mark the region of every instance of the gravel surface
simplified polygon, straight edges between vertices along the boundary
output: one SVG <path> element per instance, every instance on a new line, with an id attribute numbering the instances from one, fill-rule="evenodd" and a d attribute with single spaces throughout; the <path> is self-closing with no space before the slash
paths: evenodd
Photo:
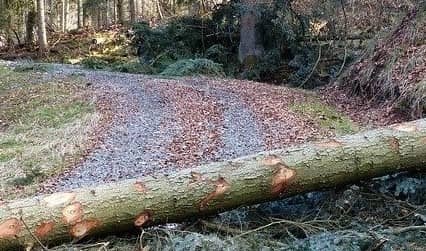
<path id="1" fill-rule="evenodd" d="M 48 72 L 39 75 L 47 80 L 60 79 L 67 75 L 79 76 L 97 95 L 93 98 L 101 112 L 108 114 L 107 119 L 95 128 L 93 148 L 73 167 L 45 182 L 40 188 L 40 193 L 68 190 L 75 188 L 174 171 L 213 161 L 225 160 L 266 150 L 283 147 L 318 138 L 332 136 L 333 132 L 320 128 L 317 122 L 289 110 L 291 104 L 305 102 L 310 94 L 299 90 L 248 81 L 194 77 L 171 79 L 164 79 L 140 75 L 85 70 L 75 66 L 51 64 Z M 357 112 L 362 105 L 345 98 L 335 99 L 343 96 L 336 91 L 330 92 L 322 91 L 320 96 L 325 102 L 336 107 L 359 123 L 368 122 L 372 119 L 362 119 Z M 378 108 L 372 120 L 387 124 L 395 120 L 384 117 Z M 7 62 L 0 62 L 12 66 L 19 63 Z"/>
<path id="2" fill-rule="evenodd" d="M 91 151 L 83 161 L 71 169 L 49 180 L 42 186 L 41 191 L 46 192 L 60 191 L 103 183 L 167 172 L 208 162 L 229 159 L 261 151 L 265 149 L 262 131 L 253 112 L 237 94 L 226 90 L 205 78 L 200 82 L 195 79 L 159 79 L 138 75 L 97 71 L 89 71 L 74 67 L 54 65 L 51 78 L 74 74 L 81 77 L 100 93 L 107 93 L 114 104 L 114 113 L 113 124 L 106 133 L 105 138 L 96 148 Z"/>

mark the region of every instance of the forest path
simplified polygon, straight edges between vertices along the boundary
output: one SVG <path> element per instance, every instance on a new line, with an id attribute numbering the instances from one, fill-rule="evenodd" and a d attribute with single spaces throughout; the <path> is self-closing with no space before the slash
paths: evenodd
<path id="1" fill-rule="evenodd" d="M 110 106 L 111 118 L 106 125 L 94 125 L 100 129 L 93 132 L 103 135 L 93 135 L 98 138 L 94 146 L 80 162 L 58 175 L 52 177 L 41 185 L 40 192 L 51 192 L 144 176 L 168 172 L 178 169 L 191 167 L 208 162 L 225 160 L 266 150 L 283 147 L 305 141 L 334 135 L 334 128 L 324 128 L 316 115 L 301 113 L 294 108 L 301 104 L 321 102 L 316 94 L 297 89 L 276 86 L 248 81 L 199 77 L 193 77 L 168 79 L 151 76 L 89 70 L 67 65 L 51 64 L 45 75 L 46 79 L 58 78 L 65 75 L 80 78 L 97 94 L 93 98 L 98 105 Z"/>

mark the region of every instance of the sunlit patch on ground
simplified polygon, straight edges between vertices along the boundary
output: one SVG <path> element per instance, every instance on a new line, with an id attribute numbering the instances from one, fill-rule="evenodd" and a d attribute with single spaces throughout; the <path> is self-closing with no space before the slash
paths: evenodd
<path id="1" fill-rule="evenodd" d="M 46 78 L 42 72 L 35 70 L 13 70 L 2 67 L 0 71 L 0 176 L 0 195 L 1 199 L 17 197 L 24 193 L 31 193 L 34 189 L 36 184 L 48 176 L 58 173 L 73 162 L 84 152 L 92 130 L 100 118 L 100 114 L 96 111 L 94 102 L 90 97 L 90 91 L 79 78 L 73 77 L 57 79 Z"/>

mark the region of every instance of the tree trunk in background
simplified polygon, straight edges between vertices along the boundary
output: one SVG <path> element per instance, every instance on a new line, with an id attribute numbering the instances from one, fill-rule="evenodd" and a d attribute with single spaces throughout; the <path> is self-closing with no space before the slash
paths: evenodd
<path id="1" fill-rule="evenodd" d="M 35 9 L 35 6 L 33 6 L 27 14 L 26 21 L 26 44 L 31 45 L 33 44 L 34 40 L 34 29 L 36 25 L 37 15 L 37 13 Z"/>
<path id="2" fill-rule="evenodd" d="M 43 53 L 47 51 L 48 47 L 47 34 L 46 30 L 45 13 L 45 5 L 44 0 L 37 0 L 37 4 L 38 22 L 38 41 L 40 48 L 40 52 Z"/>
<path id="3" fill-rule="evenodd" d="M 69 21 L 69 0 L 65 0 L 65 13 L 64 17 L 65 21 L 65 32 L 69 31 L 68 30 L 69 24 L 68 25 Z"/>
<path id="4" fill-rule="evenodd" d="M 117 5 L 116 0 L 113 0 L 113 14 L 112 12 L 113 18 L 113 23 L 117 23 Z"/>
<path id="5" fill-rule="evenodd" d="M 63 32 L 64 33 L 66 29 L 66 16 L 65 18 L 66 14 L 66 0 L 62 0 L 61 3 L 61 16 L 60 20 L 61 24 L 61 32 Z"/>
<path id="6" fill-rule="evenodd" d="M 83 26 L 83 1 L 81 0 L 77 0 L 77 19 L 78 29 L 81 29 Z"/>
<path id="7" fill-rule="evenodd" d="M 136 5 L 135 0 L 129 0 L 129 4 L 130 16 L 130 20 L 132 24 L 136 22 Z"/>
<path id="8" fill-rule="evenodd" d="M 263 53 L 263 48 L 256 30 L 256 26 L 259 20 L 258 15 L 256 8 L 256 2 L 253 0 L 242 0 L 242 4 L 245 6 L 241 9 L 240 30 L 239 59 L 245 68 L 249 68 L 253 67 L 259 57 L 261 57 Z"/>
<path id="9" fill-rule="evenodd" d="M 117 0 L 117 9 L 118 23 L 123 24 L 124 24 L 125 17 L 124 8 L 124 0 Z"/>
<path id="10" fill-rule="evenodd" d="M 72 191 L 8 202 L 0 206 L 0 250 L 10 250 L 19 246 L 36 244 L 28 229 L 42 242 L 51 244 L 64 240 L 79 239 L 89 235 L 117 233 L 168 222 L 179 222 L 192 217 L 209 215 L 241 206 L 260 203 L 294 195 L 356 182 L 365 179 L 408 170 L 426 171 L 426 119 L 411 122 L 314 143 L 310 143 L 289 148 L 261 153 L 224 162 L 214 163 L 163 175 L 147 176 L 137 180 L 131 180 Z"/>
<path id="11" fill-rule="evenodd" d="M 111 23 L 110 8 L 111 7 L 110 4 L 110 0 L 106 0 L 106 4 L 105 19 L 105 26 L 108 27 L 109 27 Z"/>

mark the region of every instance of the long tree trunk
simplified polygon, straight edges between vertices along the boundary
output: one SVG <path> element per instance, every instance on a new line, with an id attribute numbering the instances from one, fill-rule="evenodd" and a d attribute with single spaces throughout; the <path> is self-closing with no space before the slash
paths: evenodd
<path id="1" fill-rule="evenodd" d="M 135 0 L 130 0 L 129 3 L 130 15 L 130 19 L 132 24 L 136 22 L 136 5 Z"/>
<path id="2" fill-rule="evenodd" d="M 43 53 L 47 51 L 48 47 L 47 34 L 46 30 L 45 11 L 45 5 L 44 0 L 37 0 L 37 4 L 38 22 L 38 41 L 40 48 L 40 52 Z"/>
<path id="3" fill-rule="evenodd" d="M 117 5 L 116 7 L 118 19 L 118 23 L 123 24 L 124 24 L 125 20 L 124 5 L 124 0 L 117 0 Z"/>
<path id="4" fill-rule="evenodd" d="M 52 243 L 82 238 L 88 235 L 112 233 L 169 222 L 178 222 L 191 217 L 208 215 L 241 206 L 264 202 L 324 188 L 329 188 L 391 173 L 409 170 L 426 170 L 426 119 L 387 127 L 358 134 L 266 152 L 229 161 L 201 166 L 193 169 L 187 169 L 167 175 L 158 175 L 145 177 L 138 180 L 131 180 L 89 188 L 8 202 L 0 206 L 0 250 L 9 250 L 13 247 L 34 244 L 34 238 L 30 234 L 28 229 L 44 243 Z"/>
<path id="5" fill-rule="evenodd" d="M 260 41 L 258 32 L 257 31 L 257 23 L 259 22 L 258 13 L 259 12 L 256 8 L 256 1 L 252 0 L 242 0 L 243 8 L 241 8 L 240 29 L 239 59 L 245 68 L 249 68 L 253 67 L 259 57 L 261 57 L 263 53 L 263 47 Z"/>
<path id="6" fill-rule="evenodd" d="M 63 34 L 66 30 L 66 14 L 67 16 L 66 11 L 66 0 L 62 0 L 61 5 L 61 19 L 60 17 L 61 25 L 61 32 L 63 32 Z"/>
<path id="7" fill-rule="evenodd" d="M 106 0 L 106 4 L 105 17 L 105 26 L 108 27 L 111 25 L 111 21 L 110 8 L 111 7 L 110 4 L 110 0 Z"/>
<path id="8" fill-rule="evenodd" d="M 34 41 L 34 31 L 36 24 L 37 17 L 37 13 L 35 9 L 35 6 L 33 5 L 27 14 L 26 21 L 26 42 L 28 45 L 32 45 Z"/>
<path id="9" fill-rule="evenodd" d="M 77 0 L 77 23 L 78 29 L 81 29 L 83 26 L 83 0 Z"/>

